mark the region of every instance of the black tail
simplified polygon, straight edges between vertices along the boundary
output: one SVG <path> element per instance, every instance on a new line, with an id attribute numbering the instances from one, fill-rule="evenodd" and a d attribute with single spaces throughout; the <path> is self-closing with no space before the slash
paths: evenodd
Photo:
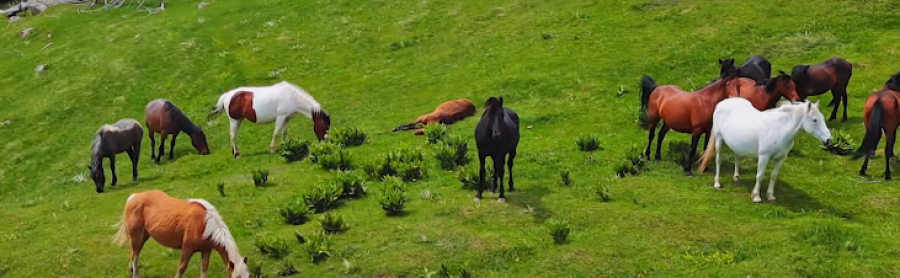
<path id="1" fill-rule="evenodd" d="M 860 158 L 863 156 L 875 151 L 882 135 L 881 126 L 883 111 L 880 99 L 878 99 L 874 104 L 870 116 L 868 125 L 866 127 L 866 131 L 864 139 L 861 145 L 857 150 L 854 155 L 851 156 L 851 160 L 855 160 Z"/>
<path id="2" fill-rule="evenodd" d="M 642 75 L 641 80 L 641 90 L 640 94 L 641 108 L 646 109 L 649 102 L 650 95 L 653 90 L 658 86 L 654 80 L 650 77 L 646 75 Z"/>

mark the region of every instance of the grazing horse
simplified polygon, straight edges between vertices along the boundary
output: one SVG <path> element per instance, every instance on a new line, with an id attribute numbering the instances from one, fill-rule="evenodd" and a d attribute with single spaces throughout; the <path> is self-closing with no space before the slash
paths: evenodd
<path id="1" fill-rule="evenodd" d="M 720 74 L 721 78 L 701 89 L 691 93 L 685 91 L 674 85 L 657 85 L 653 79 L 646 75 L 642 75 L 641 100 L 641 108 L 646 111 L 649 124 L 648 143 L 643 155 L 649 159 L 651 145 L 657 124 L 662 120 L 663 124 L 659 132 L 655 160 L 661 160 L 661 146 L 667 132 L 671 129 L 681 133 L 688 133 L 692 135 L 691 152 L 689 161 L 693 161 L 700 136 L 708 133 L 712 125 L 712 116 L 715 104 L 727 97 L 738 95 L 738 83 L 737 72 L 733 65 L 734 59 L 720 60 L 721 67 Z M 692 176 L 690 162 L 682 166 L 686 176 Z M 705 140 L 709 140 L 708 134 Z"/>
<path id="2" fill-rule="evenodd" d="M 102 125 L 93 136 L 91 146 L 91 162 L 88 168 L 90 171 L 90 175 L 94 182 L 97 194 L 104 192 L 105 177 L 102 162 L 102 158 L 108 158 L 110 162 L 110 168 L 112 175 L 111 187 L 117 185 L 117 177 L 115 167 L 115 156 L 120 153 L 127 152 L 132 164 L 132 181 L 136 181 L 138 174 L 137 170 L 141 143 L 143 136 L 143 130 L 140 124 L 136 120 L 129 118 L 124 118 L 111 125 L 107 124 Z"/>
<path id="3" fill-rule="evenodd" d="M 716 157 L 716 172 L 714 180 L 714 188 L 720 188 L 719 178 L 720 168 L 720 154 L 723 142 L 734 152 L 735 166 L 733 181 L 739 182 L 739 156 L 758 156 L 758 162 L 755 186 L 751 193 L 752 200 L 757 203 L 762 201 L 759 195 L 759 190 L 768 162 L 774 160 L 767 196 L 768 201 L 775 201 L 774 187 L 779 168 L 787 157 L 794 144 L 794 138 L 802 130 L 826 144 L 831 141 L 831 135 L 817 104 L 806 101 L 795 103 L 788 101 L 780 102 L 778 108 L 761 111 L 752 106 L 751 102 L 743 98 L 729 98 L 717 103 L 713 117 L 713 126 L 710 134 L 711 140 L 702 156 L 698 170 L 703 171 L 714 152 Z"/>
<path id="4" fill-rule="evenodd" d="M 852 64 L 845 60 L 840 58 L 830 58 L 820 63 L 811 65 L 797 65 L 793 67 L 792 76 L 802 100 L 805 100 L 807 97 L 820 95 L 830 90 L 833 96 L 832 101 L 828 104 L 834 108 L 828 121 L 836 119 L 837 110 L 839 105 L 843 102 L 843 113 L 842 122 L 846 122 L 847 118 L 847 108 L 848 98 L 846 89 L 852 74 Z"/>
<path id="5" fill-rule="evenodd" d="M 775 108 L 778 101 L 782 96 L 791 101 L 800 101 L 799 97 L 797 93 L 795 85 L 790 76 L 780 71 L 778 76 L 763 80 L 760 84 L 749 78 L 740 78 L 741 85 L 737 96 L 747 99 L 752 103 L 753 107 L 760 111 Z"/>
<path id="6" fill-rule="evenodd" d="M 463 98 L 447 101 L 442 103 L 431 113 L 420 116 L 413 122 L 401 125 L 390 130 L 394 132 L 402 130 L 416 129 L 415 135 L 421 135 L 424 133 L 422 129 L 424 125 L 435 123 L 449 125 L 462 120 L 475 114 L 476 109 L 472 102 Z"/>
<path id="7" fill-rule="evenodd" d="M 884 177 L 886 181 L 891 180 L 890 167 L 890 158 L 894 156 L 893 150 L 897 129 L 900 124 L 900 72 L 896 72 L 889 79 L 881 89 L 870 94 L 866 100 L 864 110 L 864 123 L 866 127 L 866 131 L 863 142 L 851 159 L 856 160 L 865 155 L 865 159 L 859 172 L 859 176 L 865 176 L 870 156 L 873 156 L 882 135 L 882 130 L 886 138 L 884 153 L 886 162 L 885 167 Z"/>
<path id="8" fill-rule="evenodd" d="M 257 124 L 265 124 L 275 122 L 275 127 L 269 149 L 271 154 L 275 152 L 275 144 L 278 133 L 282 132 L 283 141 L 286 137 L 287 121 L 299 113 L 313 120 L 313 129 L 319 141 L 326 139 L 330 124 L 330 116 L 325 112 L 314 98 L 301 88 L 289 82 L 282 81 L 271 86 L 253 87 L 239 87 L 222 94 L 218 99 L 217 105 L 213 107 L 209 113 L 209 119 L 224 111 L 229 116 L 230 124 L 230 140 L 233 154 L 236 159 L 240 156 L 235 139 L 241 123 L 244 119 Z"/>
<path id="9" fill-rule="evenodd" d="M 228 278 L 249 278 L 249 273 L 246 266 L 247 258 L 241 256 L 229 229 L 214 206 L 202 199 L 189 199 L 185 200 L 171 197 L 158 189 L 132 194 L 127 198 L 122 218 L 118 224 L 118 230 L 113 239 L 114 243 L 121 246 L 130 239 L 131 243 L 129 269 L 133 278 L 138 278 L 138 259 L 145 242 L 151 238 L 163 246 L 182 251 L 175 278 L 181 277 L 194 253 L 201 252 L 200 278 L 206 277 L 211 251 L 216 250 L 227 266 Z"/>
<path id="10" fill-rule="evenodd" d="M 164 154 L 165 141 L 168 134 L 172 135 L 169 157 L 170 160 L 174 159 L 174 149 L 177 136 L 180 132 L 184 132 L 190 136 L 192 145 L 198 150 L 201 155 L 207 155 L 209 152 L 206 137 L 201 128 L 195 124 L 179 109 L 172 103 L 165 99 L 157 99 L 148 103 L 145 108 L 145 124 L 148 130 L 148 135 L 151 145 L 151 157 L 157 165 Z M 160 134 L 159 156 L 155 155 L 155 134 Z"/>
<path id="11" fill-rule="evenodd" d="M 506 163 L 509 173 L 508 189 L 510 193 L 514 191 L 513 172 L 513 164 L 519 139 L 519 119 L 516 113 L 503 105 L 503 98 L 490 97 L 485 104 L 485 110 L 476 126 L 474 133 L 480 164 L 479 183 L 476 189 L 475 201 L 480 201 L 484 189 L 486 157 L 490 156 L 493 163 L 494 170 L 492 176 L 491 189 L 494 193 L 498 186 L 500 190 L 498 202 L 505 202 L 505 197 L 503 185 L 504 161 L 508 153 L 508 159 Z"/>

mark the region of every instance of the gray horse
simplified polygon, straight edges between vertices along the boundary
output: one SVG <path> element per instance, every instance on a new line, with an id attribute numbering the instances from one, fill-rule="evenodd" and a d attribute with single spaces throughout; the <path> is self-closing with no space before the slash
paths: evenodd
<path id="1" fill-rule="evenodd" d="M 130 118 L 126 118 L 120 120 L 112 125 L 106 124 L 100 127 L 93 137 L 91 147 L 91 164 L 87 167 L 90 171 L 90 175 L 94 182 L 98 193 L 102 193 L 104 189 L 105 177 L 102 162 L 103 157 L 109 158 L 112 177 L 111 187 L 117 185 L 117 178 L 115 168 L 115 156 L 120 153 L 127 152 L 132 162 L 132 181 L 136 181 L 138 174 L 137 169 L 141 142 L 144 132 L 139 122 Z"/>

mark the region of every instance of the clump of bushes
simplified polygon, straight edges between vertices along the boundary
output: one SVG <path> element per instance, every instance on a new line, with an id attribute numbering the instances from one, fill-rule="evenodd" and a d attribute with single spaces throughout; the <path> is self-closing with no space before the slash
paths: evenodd
<path id="1" fill-rule="evenodd" d="M 447 129 L 445 125 L 436 123 L 434 124 L 429 124 L 425 126 L 423 131 L 426 138 L 426 142 L 429 144 L 436 144 L 442 140 L 447 133 L 446 132 Z"/>
<path id="2" fill-rule="evenodd" d="M 433 278 L 451 278 L 451 272 L 447 266 L 442 263 L 440 267 L 436 270 L 432 271 L 425 267 L 424 272 L 424 277 Z M 459 267 L 457 273 L 459 278 L 468 278 L 472 277 L 469 271 L 464 267 Z"/>
<path id="3" fill-rule="evenodd" d="M 345 147 L 358 146 L 364 144 L 368 134 L 357 128 L 344 128 L 342 129 L 335 129 L 329 133 L 329 140 L 340 146 Z"/>
<path id="4" fill-rule="evenodd" d="M 341 147 L 328 141 L 324 141 L 322 142 L 318 142 L 314 143 L 309 146 L 309 158 L 310 162 L 315 163 L 319 163 L 320 159 L 325 156 L 336 152 L 341 149 Z"/>
<path id="5" fill-rule="evenodd" d="M 570 229 L 568 221 L 564 220 L 561 221 L 551 220 L 548 225 L 552 239 L 555 244 L 560 245 L 566 243 L 568 236 L 570 232 Z"/>
<path id="6" fill-rule="evenodd" d="M 338 184 L 341 189 L 341 193 L 340 197 L 345 198 L 352 199 L 359 198 L 365 195 L 366 191 L 364 186 L 365 182 L 364 178 L 351 172 L 340 172 L 335 178 L 334 182 Z"/>
<path id="7" fill-rule="evenodd" d="M 830 153 L 835 154 L 841 156 L 845 156 L 850 154 L 854 152 L 855 143 L 850 135 L 839 130 L 830 129 L 830 131 L 833 136 L 831 143 L 821 146 L 822 149 Z"/>
<path id="8" fill-rule="evenodd" d="M 568 170 L 561 170 L 560 173 L 560 185 L 566 187 L 570 186 L 572 183 L 572 181 L 570 177 L 570 171 Z"/>
<path id="9" fill-rule="evenodd" d="M 310 188 L 303 196 L 304 202 L 312 213 L 322 213 L 336 207 L 337 204 L 342 192 L 342 188 L 337 187 L 332 183 L 321 183 Z"/>
<path id="10" fill-rule="evenodd" d="M 379 159 L 365 166 L 365 172 L 371 177 L 375 179 L 383 179 L 388 176 L 399 177 L 404 181 L 409 182 L 418 180 L 424 178 L 426 172 L 424 162 L 424 155 L 419 149 L 407 149 L 391 152 L 383 156 Z"/>
<path id="11" fill-rule="evenodd" d="M 289 251 L 288 245 L 286 241 L 280 238 L 271 236 L 257 236 L 254 244 L 258 250 L 261 254 L 269 256 L 273 258 L 279 259 L 284 257 L 288 255 Z"/>
<path id="12" fill-rule="evenodd" d="M 326 154 L 318 158 L 318 164 L 320 164 L 323 169 L 329 170 L 348 171 L 352 169 L 352 157 L 349 152 L 342 149 L 340 149 L 332 153 Z"/>
<path id="13" fill-rule="evenodd" d="M 692 163 L 690 156 L 690 144 L 684 141 L 673 141 L 669 142 L 667 151 L 667 158 L 672 161 L 683 167 Z"/>
<path id="14" fill-rule="evenodd" d="M 299 273 L 299 271 L 292 265 L 294 264 L 289 261 L 284 261 L 281 268 L 276 274 L 279 276 L 284 277 L 293 275 Z"/>
<path id="15" fill-rule="evenodd" d="M 399 215 L 403 209 L 407 198 L 405 186 L 401 179 L 393 177 L 387 177 L 385 180 L 379 202 L 382 208 L 388 216 Z"/>
<path id="16" fill-rule="evenodd" d="M 258 260 L 253 260 L 248 263 L 248 272 L 250 273 L 250 277 L 253 278 L 264 278 L 266 277 L 263 272 L 262 269 L 262 262 Z"/>
<path id="17" fill-rule="evenodd" d="M 597 187 L 594 187 L 594 190 L 601 202 L 608 202 L 612 200 L 612 199 L 607 186 L 605 185 L 601 185 Z"/>
<path id="18" fill-rule="evenodd" d="M 622 178 L 626 176 L 633 176 L 637 175 L 642 172 L 648 170 L 647 166 L 646 159 L 640 151 L 636 147 L 632 146 L 632 148 L 626 153 L 624 161 L 616 168 L 616 176 Z"/>
<path id="19" fill-rule="evenodd" d="M 255 186 L 260 187 L 264 187 L 266 184 L 268 179 L 269 171 L 266 169 L 257 169 L 250 172 L 254 181 Z"/>
<path id="20" fill-rule="evenodd" d="M 330 257 L 330 236 L 322 231 L 321 233 L 314 235 L 309 238 L 304 245 L 304 248 L 313 263 L 317 263 Z"/>
<path id="21" fill-rule="evenodd" d="M 309 141 L 296 138 L 289 138 L 289 139 L 282 141 L 280 145 L 280 155 L 288 162 L 300 161 L 304 159 L 309 155 L 310 151 L 310 143 Z"/>
<path id="22" fill-rule="evenodd" d="M 577 146 L 580 151 L 588 152 L 593 151 L 600 149 L 599 139 L 597 135 L 593 134 L 588 134 L 590 135 L 585 135 L 578 138 L 575 140 Z"/>
<path id="23" fill-rule="evenodd" d="M 459 166 L 463 166 L 469 163 L 468 152 L 468 144 L 467 140 L 459 136 L 452 136 L 446 136 L 443 140 L 443 144 L 439 145 L 435 153 L 435 157 L 439 162 L 442 169 L 447 170 L 453 170 Z"/>
<path id="24" fill-rule="evenodd" d="M 300 225 L 306 222 L 309 211 L 309 207 L 304 203 L 299 200 L 293 200 L 288 203 L 285 207 L 277 209 L 279 214 L 283 218 L 286 223 L 293 225 Z"/>
<path id="25" fill-rule="evenodd" d="M 342 216 L 332 213 L 324 213 L 320 218 L 319 222 L 325 233 L 329 234 L 333 234 L 337 233 L 342 232 L 348 229 L 349 227 L 345 222 Z"/>
<path id="26" fill-rule="evenodd" d="M 467 190 L 476 190 L 479 182 L 479 169 L 476 165 L 475 167 L 469 167 L 467 170 L 458 172 L 458 180 L 461 184 L 461 188 Z M 487 183 L 491 181 L 491 177 L 493 173 L 493 168 L 486 165 L 485 170 L 485 182 Z"/>

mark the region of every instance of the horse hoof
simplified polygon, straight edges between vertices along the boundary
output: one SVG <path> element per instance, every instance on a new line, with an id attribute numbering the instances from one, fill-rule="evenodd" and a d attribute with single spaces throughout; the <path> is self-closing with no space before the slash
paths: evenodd
<path id="1" fill-rule="evenodd" d="M 866 175 L 867 177 L 866 172 L 861 171 L 857 173 L 859 174 L 858 175 L 862 177 L 866 177 Z"/>
<path id="2" fill-rule="evenodd" d="M 776 198 L 772 197 L 768 198 L 767 197 L 767 201 L 771 203 L 774 203 L 776 200 Z"/>
<path id="3" fill-rule="evenodd" d="M 760 197 L 756 196 L 757 197 L 753 197 L 753 199 L 752 199 L 754 203 L 758 203 L 762 202 L 762 199 Z"/>
<path id="4" fill-rule="evenodd" d="M 721 184 L 719 183 L 714 183 L 714 188 L 718 189 L 721 188 Z"/>
<path id="5" fill-rule="evenodd" d="M 472 199 L 474 200 L 473 201 L 477 203 L 480 202 L 481 198 L 477 197 L 476 197 Z"/>
<path id="6" fill-rule="evenodd" d="M 497 202 L 500 203 L 506 203 L 506 199 L 504 198 L 498 198 Z"/>
<path id="7" fill-rule="evenodd" d="M 508 192 L 514 192 L 515 190 L 515 188 L 511 187 L 509 187 L 507 191 Z"/>
<path id="8" fill-rule="evenodd" d="M 693 177 L 693 174 L 691 172 L 687 171 L 684 173 L 686 177 Z"/>

